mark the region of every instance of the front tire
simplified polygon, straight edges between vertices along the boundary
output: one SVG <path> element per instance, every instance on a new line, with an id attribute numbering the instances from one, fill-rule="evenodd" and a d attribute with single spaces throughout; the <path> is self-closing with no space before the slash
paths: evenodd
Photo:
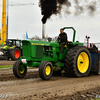
<path id="1" fill-rule="evenodd" d="M 42 61 L 39 67 L 39 75 L 41 79 L 45 80 L 49 80 L 51 77 L 53 73 L 53 66 L 51 62 L 47 61 Z"/>
<path id="2" fill-rule="evenodd" d="M 27 72 L 27 66 L 23 66 L 21 61 L 19 60 L 18 60 L 14 63 L 13 67 L 13 71 L 14 75 L 18 78 L 24 78 Z"/>
<path id="3" fill-rule="evenodd" d="M 65 71 L 67 76 L 71 76 L 74 77 L 72 76 L 80 77 L 87 76 L 89 73 L 91 69 L 91 64 L 92 60 L 91 62 L 91 56 L 87 48 L 83 46 L 77 46 L 73 48 L 72 48 L 67 52 L 65 62 Z"/>

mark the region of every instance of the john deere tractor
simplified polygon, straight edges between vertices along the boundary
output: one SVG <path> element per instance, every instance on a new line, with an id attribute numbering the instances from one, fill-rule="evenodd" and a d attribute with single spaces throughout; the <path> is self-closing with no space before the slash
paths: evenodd
<path id="1" fill-rule="evenodd" d="M 61 48 L 58 41 L 54 41 L 48 42 L 44 41 L 30 40 L 22 40 L 22 44 L 23 56 L 19 58 L 21 59 L 19 60 L 18 60 L 14 63 L 13 67 L 13 71 L 14 75 L 18 78 L 22 78 L 26 75 L 27 71 L 27 66 L 30 67 L 39 67 L 39 75 L 41 79 L 46 80 L 50 79 L 53 74 L 56 71 L 60 71 L 64 70 L 67 76 L 69 76 L 74 77 L 72 76 L 80 77 L 87 76 L 89 73 L 91 69 L 91 65 L 92 61 L 91 60 L 91 56 L 89 51 L 84 45 L 83 47 L 83 43 L 75 42 L 75 36 L 76 32 L 74 28 L 72 27 L 65 27 L 62 29 L 72 29 L 74 31 L 73 35 L 73 39 L 72 41 L 68 41 L 64 47 L 64 53 L 62 54 L 60 50 Z"/>
<path id="2" fill-rule="evenodd" d="M 1 46 L 1 50 L 3 53 L 2 57 L 1 55 L 0 58 L 1 58 L 9 60 L 11 58 L 13 60 L 18 60 L 22 54 L 22 51 L 21 40 L 15 39 L 7 39 L 6 41 L 6 45 L 2 47 Z"/>

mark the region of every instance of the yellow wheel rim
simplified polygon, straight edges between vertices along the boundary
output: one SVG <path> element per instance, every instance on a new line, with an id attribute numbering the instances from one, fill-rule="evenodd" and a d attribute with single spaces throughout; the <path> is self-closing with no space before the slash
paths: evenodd
<path id="1" fill-rule="evenodd" d="M 50 66 L 47 66 L 45 70 L 46 75 L 50 75 L 51 70 Z"/>
<path id="2" fill-rule="evenodd" d="M 81 73 L 85 73 L 88 69 L 89 65 L 89 59 L 88 55 L 84 52 L 83 52 L 79 54 L 77 62 L 78 69 Z"/>
<path id="3" fill-rule="evenodd" d="M 19 69 L 21 70 L 19 71 L 22 75 L 25 71 L 25 69 L 24 67 L 23 69 L 21 64 Z"/>
<path id="4" fill-rule="evenodd" d="M 25 67 L 22 72 L 21 70 L 20 73 L 23 74 L 25 70 Z"/>

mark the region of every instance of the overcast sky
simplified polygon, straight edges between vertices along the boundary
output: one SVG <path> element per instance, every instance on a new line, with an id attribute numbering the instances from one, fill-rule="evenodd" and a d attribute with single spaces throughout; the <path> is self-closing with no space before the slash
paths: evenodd
<path id="1" fill-rule="evenodd" d="M 9 6 L 9 25 L 8 30 L 9 28 L 8 34 L 8 38 L 22 38 L 23 34 L 26 34 L 26 30 L 27 32 L 29 37 L 34 37 L 32 36 L 39 35 L 37 36 L 42 37 L 42 24 L 41 19 L 42 17 L 40 9 L 38 6 L 38 4 L 39 0 L 9 0 L 9 3 L 12 4 L 25 3 L 23 4 L 30 3 L 34 3 L 34 5 L 20 6 Z M 62 14 L 59 16 L 54 15 L 47 21 L 46 26 L 46 35 L 47 33 L 49 37 L 54 37 L 58 35 L 59 33 L 60 28 L 67 26 L 71 26 L 75 28 L 77 33 L 76 34 L 76 40 L 78 40 L 78 37 L 81 42 L 84 42 L 84 39 L 86 35 L 90 36 L 91 39 L 89 40 L 92 42 L 99 42 L 100 44 L 100 12 L 100 8 L 98 8 L 94 16 L 90 16 L 87 14 L 83 14 L 78 16 L 70 15 L 66 15 L 62 10 Z M 2 13 L 1 6 L 0 7 L 0 28 L 1 30 L 2 20 Z M 67 35 L 68 33 L 69 40 L 72 39 L 72 31 L 66 31 Z M 0 0 L 0 6 L 1 4 L 2 6 L 2 1 Z M 100 4 L 99 2 L 98 7 Z M 81 1 L 86 1 L 84 0 L 83 0 Z M 93 0 L 91 1 L 96 1 L 94 0 Z"/>

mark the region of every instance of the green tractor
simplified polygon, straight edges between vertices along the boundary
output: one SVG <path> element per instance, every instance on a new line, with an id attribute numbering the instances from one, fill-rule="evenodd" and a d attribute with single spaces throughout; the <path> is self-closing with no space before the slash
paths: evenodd
<path id="1" fill-rule="evenodd" d="M 21 47 L 22 43 L 21 45 L 21 40 L 15 39 L 7 39 L 6 41 L 6 45 L 2 47 L 1 46 L 1 50 L 3 53 L 2 57 L 1 55 L 0 58 L 1 58 L 9 60 L 11 58 L 13 60 L 18 60 L 22 54 L 22 45 Z"/>
<path id="2" fill-rule="evenodd" d="M 91 56 L 89 50 L 84 46 L 83 45 L 84 43 L 75 42 L 75 36 L 76 32 L 74 28 L 72 27 L 65 27 L 62 29 L 72 29 L 74 31 L 73 36 L 73 41 L 68 41 L 66 45 L 64 47 L 64 54 L 61 53 L 60 48 L 61 48 L 58 42 L 59 41 L 53 41 L 49 42 L 45 41 L 29 40 L 22 40 L 22 44 L 23 56 L 19 58 L 21 59 L 19 60 L 18 60 L 14 63 L 13 67 L 13 71 L 14 75 L 18 78 L 22 78 L 26 75 L 27 71 L 27 66 L 30 67 L 39 67 L 39 75 L 41 79 L 46 80 L 50 79 L 53 74 L 53 73 L 57 72 L 61 72 L 63 69 L 67 75 L 67 76 L 76 77 L 83 77 L 88 75 L 91 69 Z"/>

